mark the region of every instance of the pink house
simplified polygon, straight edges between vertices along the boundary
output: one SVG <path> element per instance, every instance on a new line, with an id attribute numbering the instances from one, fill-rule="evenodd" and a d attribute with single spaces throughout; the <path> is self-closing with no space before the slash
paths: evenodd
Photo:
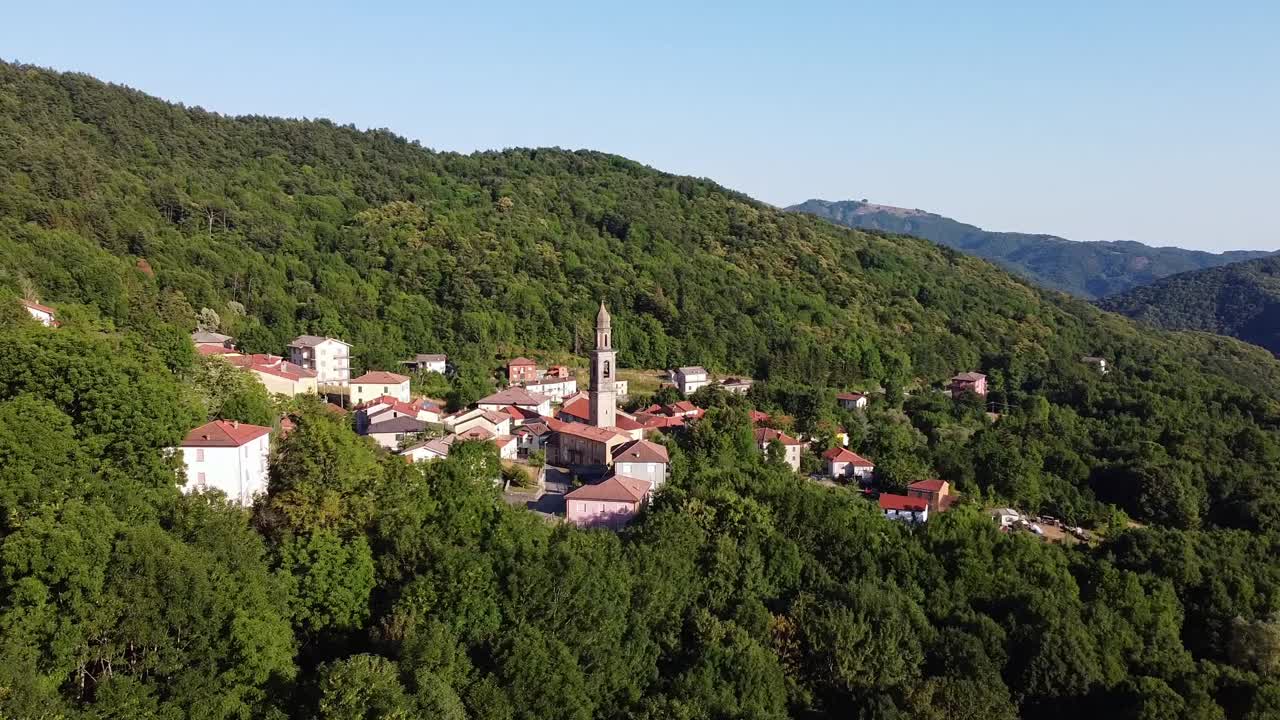
<path id="1" fill-rule="evenodd" d="M 565 495 L 567 520 L 581 527 L 603 527 L 616 530 L 627 524 L 640 510 L 646 501 L 650 490 L 650 483 L 638 479 L 620 476 L 614 476 L 596 484 L 583 486 Z"/>
<path id="2" fill-rule="evenodd" d="M 856 478 L 860 480 L 869 480 L 874 470 L 874 464 L 849 450 L 842 447 L 836 447 L 828 450 L 823 455 L 827 465 L 827 474 L 834 478 Z"/>
<path id="3" fill-rule="evenodd" d="M 987 392 L 987 376 L 981 373 L 975 372 L 966 372 L 955 375 L 951 380 L 949 388 L 954 398 L 962 395 L 966 392 L 972 392 L 980 396 L 986 396 Z"/>

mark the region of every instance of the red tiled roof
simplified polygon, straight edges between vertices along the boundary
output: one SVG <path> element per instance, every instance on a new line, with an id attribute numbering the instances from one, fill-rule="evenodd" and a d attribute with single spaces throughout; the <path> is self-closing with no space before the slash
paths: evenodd
<path id="1" fill-rule="evenodd" d="M 976 382 L 986 377 L 984 374 L 976 372 L 965 372 L 955 375 L 952 379 L 953 382 Z"/>
<path id="2" fill-rule="evenodd" d="M 632 417 L 622 413 L 617 413 L 615 420 L 615 424 L 620 430 L 629 431 L 643 429 L 645 426 Z"/>
<path id="3" fill-rule="evenodd" d="M 836 462 L 846 462 L 851 463 L 856 466 L 874 467 L 873 463 L 845 448 L 841 447 L 834 447 L 823 453 L 823 458 Z"/>
<path id="4" fill-rule="evenodd" d="M 409 381 L 409 377 L 385 371 L 370 371 L 350 381 L 353 384 L 400 384 Z"/>
<path id="5" fill-rule="evenodd" d="M 528 405 L 537 406 L 551 399 L 546 396 L 530 392 L 520 387 L 510 387 L 478 400 L 477 405 Z"/>
<path id="6" fill-rule="evenodd" d="M 590 419 L 590 403 L 588 397 L 578 397 L 564 404 L 560 410 L 561 413 L 585 420 Z"/>
<path id="7" fill-rule="evenodd" d="M 768 421 L 769 415 L 761 411 L 752 409 L 750 412 L 750 418 L 752 422 L 757 424 Z"/>
<path id="8" fill-rule="evenodd" d="M 344 415 L 349 414 L 347 410 L 333 403 L 325 402 L 324 409 L 336 415 Z"/>
<path id="9" fill-rule="evenodd" d="M 648 482 L 623 476 L 613 476 L 600 483 L 583 486 L 566 494 L 565 499 L 597 501 L 605 501 L 635 503 L 641 502 L 651 489 Z"/>
<path id="10" fill-rule="evenodd" d="M 523 421 L 536 419 L 541 417 L 539 414 L 533 411 L 513 405 L 509 405 L 502 408 L 500 412 L 504 413 L 513 419 Z"/>
<path id="11" fill-rule="evenodd" d="M 922 499 L 893 494 L 882 493 L 879 497 L 879 506 L 882 511 L 889 510 L 921 512 L 927 509 L 927 503 Z"/>
<path id="12" fill-rule="evenodd" d="M 491 432 L 482 427 L 477 426 L 457 435 L 456 437 L 463 440 L 488 440 L 492 439 L 496 436 Z"/>
<path id="13" fill-rule="evenodd" d="M 240 447 L 258 438 L 271 432 L 271 428 L 232 421 L 216 420 L 200 426 L 190 431 L 182 443 L 181 447 Z"/>
<path id="14" fill-rule="evenodd" d="M 570 435 L 597 442 L 607 443 L 619 437 L 627 437 L 607 428 L 599 428 L 581 423 L 560 421 L 549 417 L 545 422 L 553 431 Z"/>
<path id="15" fill-rule="evenodd" d="M 31 301 L 24 299 L 20 299 L 21 304 L 31 309 L 52 315 L 56 312 L 54 309 L 36 302 Z"/>
<path id="16" fill-rule="evenodd" d="M 278 356 L 259 354 L 246 356 L 242 355 L 227 359 L 232 364 L 242 368 L 284 378 L 295 382 L 302 379 L 316 377 L 316 372 L 284 360 Z"/>
<path id="17" fill-rule="evenodd" d="M 650 463 L 669 463 L 667 448 L 647 440 L 633 440 L 614 449 L 613 456 L 615 461 Z"/>
<path id="18" fill-rule="evenodd" d="M 801 441 L 782 432 L 771 428 L 757 428 L 755 431 L 755 438 L 757 443 L 763 445 L 773 441 L 775 438 L 784 445 L 794 446 L 803 444 Z"/>
<path id="19" fill-rule="evenodd" d="M 685 426 L 684 418 L 680 417 L 669 417 L 644 413 L 637 413 L 636 419 L 643 424 L 644 428 L 649 429 Z"/>
<path id="20" fill-rule="evenodd" d="M 915 490 L 936 493 L 940 491 L 949 484 L 945 481 L 940 479 L 930 479 L 913 483 L 908 486 L 908 490 Z"/>
<path id="21" fill-rule="evenodd" d="M 853 392 L 843 392 L 841 393 L 837 393 L 836 398 L 839 400 L 856 401 L 866 397 L 865 393 Z"/>
<path id="22" fill-rule="evenodd" d="M 524 357 L 518 357 L 508 361 L 508 367 L 519 366 L 536 366 L 536 362 Z"/>

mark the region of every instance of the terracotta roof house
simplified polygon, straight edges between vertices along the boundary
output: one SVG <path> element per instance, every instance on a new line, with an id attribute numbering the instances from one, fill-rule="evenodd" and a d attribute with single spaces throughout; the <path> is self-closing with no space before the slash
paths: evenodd
<path id="1" fill-rule="evenodd" d="M 371 371 L 349 381 L 351 398 L 352 402 L 357 405 L 381 396 L 391 396 L 402 402 L 407 402 L 411 401 L 410 384 L 410 377 L 385 371 Z"/>
<path id="2" fill-rule="evenodd" d="M 530 410 L 540 415 L 551 416 L 551 399 L 547 396 L 530 392 L 522 387 L 509 387 L 479 400 L 476 405 L 485 410 L 497 411 L 511 405 Z"/>
<path id="3" fill-rule="evenodd" d="M 508 361 L 507 366 L 509 384 L 516 384 L 535 379 L 538 375 L 537 365 L 534 361 L 524 357 L 518 357 Z"/>
<path id="4" fill-rule="evenodd" d="M 483 408 L 475 408 L 442 418 L 443 424 L 454 433 L 463 433 L 475 427 L 482 427 L 494 435 L 502 435 L 511 434 L 512 426 L 512 417 L 504 411 L 487 410 Z"/>
<path id="5" fill-rule="evenodd" d="M 561 421 L 549 418 L 545 422 L 553 433 L 547 444 L 547 460 L 549 464 L 569 467 L 581 470 L 603 470 L 613 463 L 612 452 L 617 446 L 629 441 L 629 437 L 611 428 L 601 428 L 581 423 Z"/>
<path id="6" fill-rule="evenodd" d="M 950 484 L 946 481 L 938 479 L 929 479 L 910 484 L 907 489 L 907 495 L 911 498 L 926 502 L 931 512 L 942 512 L 946 510 L 954 503 L 958 496 L 951 493 Z"/>
<path id="7" fill-rule="evenodd" d="M 750 418 L 753 424 L 759 424 L 768 422 L 769 418 L 769 414 L 754 409 L 750 411 Z"/>
<path id="8" fill-rule="evenodd" d="M 646 426 L 633 416 L 619 411 L 615 417 L 615 428 L 634 440 L 638 440 L 643 439 L 646 430 Z"/>
<path id="9" fill-rule="evenodd" d="M 233 421 L 215 420 L 191 430 L 179 446 L 186 468 L 187 479 L 183 486 L 184 492 L 200 492 L 210 489 L 221 490 L 229 499 L 250 506 L 256 496 L 267 491 L 267 462 L 271 428 Z"/>
<path id="10" fill-rule="evenodd" d="M 866 408 L 868 402 L 867 394 L 857 392 L 840 392 L 836 396 L 837 403 L 843 408 L 851 410 Z"/>
<path id="11" fill-rule="evenodd" d="M 767 453 L 768 447 L 772 441 L 777 440 L 783 445 L 785 452 L 785 461 L 793 470 L 798 472 L 800 468 L 800 458 L 803 442 L 773 428 L 755 428 L 755 440 L 761 451 Z"/>
<path id="12" fill-rule="evenodd" d="M 565 494 L 567 520 L 581 527 L 603 527 L 617 530 L 624 526 L 639 513 L 650 492 L 650 485 L 646 481 L 620 476 L 613 476 L 599 483 L 583 486 Z"/>
<path id="13" fill-rule="evenodd" d="M 279 356 L 259 354 L 249 355 L 232 354 L 226 358 L 232 364 L 254 374 L 270 393 L 292 397 L 298 395 L 313 395 L 317 393 L 316 373 L 288 361 Z"/>
<path id="14" fill-rule="evenodd" d="M 675 403 L 662 406 L 662 413 L 670 417 L 700 417 L 704 411 L 688 400 L 683 400 Z"/>
<path id="15" fill-rule="evenodd" d="M 917 498 L 894 494 L 882 493 L 878 500 L 879 507 L 886 517 L 911 523 L 926 522 L 929 514 L 929 507 L 927 503 Z"/>
<path id="16" fill-rule="evenodd" d="M 577 422 L 588 423 L 590 415 L 590 405 L 589 398 L 584 395 L 580 395 L 566 402 L 559 410 L 556 414 L 556 417 L 566 422 Z"/>
<path id="17" fill-rule="evenodd" d="M 667 448 L 647 440 L 633 440 L 617 447 L 613 451 L 613 466 L 616 474 L 646 481 L 654 491 L 665 483 L 669 462 Z"/>
<path id="18" fill-rule="evenodd" d="M 31 317 L 47 327 L 55 327 L 59 324 L 56 318 L 56 311 L 52 308 L 30 300 L 20 298 L 19 302 L 28 312 Z"/>
<path id="19" fill-rule="evenodd" d="M 965 372 L 956 375 L 950 380 L 949 388 L 953 396 L 957 398 L 967 392 L 972 392 L 980 396 L 987 396 L 987 376 L 977 372 Z"/>
<path id="20" fill-rule="evenodd" d="M 874 464 L 846 448 L 840 447 L 835 447 L 826 451 L 823 456 L 827 464 L 827 475 L 834 478 L 857 479 L 861 481 L 869 480 L 874 472 Z"/>

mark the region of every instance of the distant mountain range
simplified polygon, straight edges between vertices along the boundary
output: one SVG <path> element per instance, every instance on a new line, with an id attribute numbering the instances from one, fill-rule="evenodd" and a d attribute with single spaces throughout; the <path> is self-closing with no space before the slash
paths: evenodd
<path id="1" fill-rule="evenodd" d="M 1280 255 L 1175 275 L 1098 302 L 1101 307 L 1162 328 L 1182 330 L 1199 330 L 1228 335 L 1263 347 L 1280 356 Z"/>
<path id="2" fill-rule="evenodd" d="M 1153 247 L 1130 241 L 1080 242 L 1049 235 L 990 231 L 929 212 L 855 201 L 829 201 L 812 199 L 785 209 L 815 215 L 847 227 L 877 230 L 920 237 L 994 262 L 1040 285 L 1089 299 L 1096 299 L 1124 292 L 1170 275 L 1269 256 L 1265 251 L 1230 251 L 1218 254 L 1172 247 Z"/>

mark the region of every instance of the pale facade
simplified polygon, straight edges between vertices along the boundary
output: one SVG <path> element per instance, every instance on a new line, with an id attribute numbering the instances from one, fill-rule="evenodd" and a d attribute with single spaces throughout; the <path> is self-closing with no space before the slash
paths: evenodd
<path id="1" fill-rule="evenodd" d="M 678 368 L 672 372 L 672 379 L 677 388 L 686 395 L 691 394 L 705 385 L 709 382 L 707 370 L 699 366 L 688 366 Z"/>
<path id="2" fill-rule="evenodd" d="M 298 337 L 289 345 L 290 361 L 302 367 L 316 372 L 318 386 L 344 388 L 350 383 L 350 345 L 337 339 L 324 337 L 303 335 Z"/>
<path id="3" fill-rule="evenodd" d="M 596 428 L 610 428 L 616 425 L 617 402 L 616 395 L 616 353 L 611 346 L 611 318 L 602 301 L 597 316 L 595 349 L 592 354 L 591 383 L 589 394 L 589 423 Z"/>
<path id="4" fill-rule="evenodd" d="M 549 397 L 552 402 L 558 403 L 578 392 L 577 380 L 570 377 L 564 378 L 545 376 L 539 379 L 524 383 L 525 389 L 531 392 Z"/>
<path id="5" fill-rule="evenodd" d="M 246 506 L 252 505 L 254 498 L 267 491 L 270 428 L 231 421 L 216 420 L 190 431 L 180 447 L 187 477 L 182 490 L 187 493 L 220 490 L 231 500 Z"/>
<path id="6" fill-rule="evenodd" d="M 391 397 L 400 402 L 409 402 L 411 398 L 410 389 L 410 379 L 404 375 L 382 371 L 372 371 L 350 381 L 350 391 L 352 404 L 359 405 L 377 399 L 384 396 Z"/>
<path id="7" fill-rule="evenodd" d="M 31 317 L 46 327 L 52 327 L 57 325 L 55 311 L 51 308 L 35 302 L 24 299 L 20 301 Z"/>

